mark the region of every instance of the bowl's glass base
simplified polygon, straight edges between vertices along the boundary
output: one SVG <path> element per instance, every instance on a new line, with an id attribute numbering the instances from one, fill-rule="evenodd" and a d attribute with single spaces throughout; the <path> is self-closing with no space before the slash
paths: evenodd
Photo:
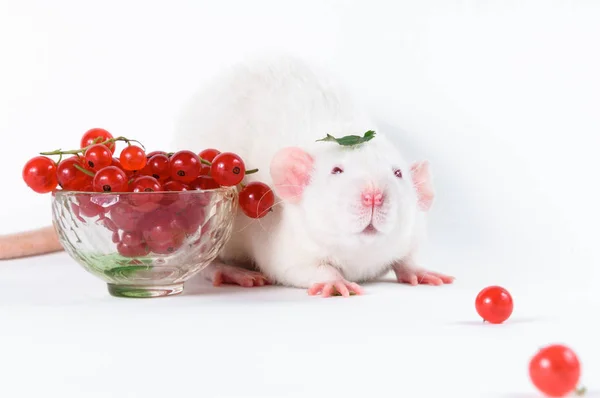
<path id="1" fill-rule="evenodd" d="M 135 298 L 148 298 L 163 297 L 177 295 L 183 292 L 184 287 L 183 283 L 168 285 L 155 285 L 147 286 L 114 284 L 108 283 L 108 290 L 111 295 L 116 297 Z"/>

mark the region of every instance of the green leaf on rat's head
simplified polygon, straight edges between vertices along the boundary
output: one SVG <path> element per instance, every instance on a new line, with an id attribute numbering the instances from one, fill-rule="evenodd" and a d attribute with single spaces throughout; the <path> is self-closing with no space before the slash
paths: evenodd
<path id="1" fill-rule="evenodd" d="M 375 137 L 375 131 L 370 130 L 365 133 L 362 137 L 357 135 L 350 135 L 339 138 L 337 138 L 329 134 L 325 138 L 317 140 L 317 142 L 323 141 L 324 142 L 335 142 L 343 146 L 353 146 L 361 144 L 370 140 Z"/>

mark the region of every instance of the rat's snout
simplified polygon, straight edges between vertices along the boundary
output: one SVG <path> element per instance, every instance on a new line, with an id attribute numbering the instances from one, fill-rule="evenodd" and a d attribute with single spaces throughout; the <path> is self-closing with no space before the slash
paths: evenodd
<path id="1" fill-rule="evenodd" d="M 363 206 L 371 208 L 379 207 L 383 204 L 384 198 L 383 194 L 380 189 L 374 188 L 366 188 L 361 193 L 361 198 Z"/>

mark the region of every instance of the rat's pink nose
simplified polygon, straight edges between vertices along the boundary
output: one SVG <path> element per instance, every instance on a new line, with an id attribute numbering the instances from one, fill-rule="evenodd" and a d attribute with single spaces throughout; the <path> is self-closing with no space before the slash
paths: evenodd
<path id="1" fill-rule="evenodd" d="M 379 190 L 374 189 L 370 189 L 362 192 L 361 196 L 363 205 L 366 207 L 380 207 L 383 203 L 384 200 L 383 195 Z"/>

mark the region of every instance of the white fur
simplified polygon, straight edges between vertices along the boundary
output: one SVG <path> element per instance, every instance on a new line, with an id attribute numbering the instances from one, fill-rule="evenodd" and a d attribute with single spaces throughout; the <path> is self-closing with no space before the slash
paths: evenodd
<path id="1" fill-rule="evenodd" d="M 341 273 L 346 280 L 357 282 L 375 278 L 390 270 L 393 263 L 415 266 L 414 256 L 424 229 L 423 213 L 418 210 L 416 193 L 412 183 L 408 163 L 368 115 L 344 90 L 325 74 L 295 58 L 276 57 L 238 65 L 212 82 L 193 99 L 176 132 L 175 148 L 198 151 L 210 147 L 239 154 L 249 168 L 259 168 L 259 172 L 246 177 L 246 181 L 258 180 L 274 186 L 269 171 L 271 160 L 279 149 L 296 145 L 309 152 L 316 159 L 314 172 L 299 204 L 277 203 L 273 211 L 261 220 L 252 220 L 239 213 L 236 219 L 233 236 L 220 255 L 220 260 L 227 263 L 252 263 L 272 280 L 285 285 L 308 288 L 314 283 L 338 280 Z M 381 231 L 374 236 L 359 233 L 369 224 L 370 217 L 360 205 L 360 193 L 363 188 L 374 185 L 385 191 L 386 198 L 381 210 L 374 215 L 373 224 Z M 357 149 L 347 150 L 331 142 L 314 142 L 329 133 L 338 137 L 351 134 L 361 135 L 368 130 L 376 130 L 377 136 Z M 329 172 L 335 165 L 344 168 L 344 174 L 333 175 Z M 404 178 L 398 179 L 393 173 L 394 167 L 402 170 Z"/>

